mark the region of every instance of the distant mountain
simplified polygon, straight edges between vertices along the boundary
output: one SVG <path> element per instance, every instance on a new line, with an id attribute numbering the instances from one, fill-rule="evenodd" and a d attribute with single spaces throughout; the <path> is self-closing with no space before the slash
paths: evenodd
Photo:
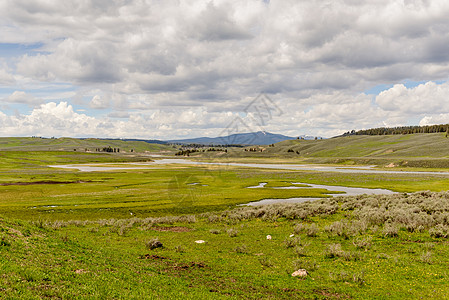
<path id="1" fill-rule="evenodd" d="M 291 137 L 280 134 L 275 134 L 262 131 L 258 131 L 260 132 L 234 134 L 222 137 L 211 138 L 209 137 L 204 137 L 188 139 L 170 140 L 169 143 L 190 144 L 215 145 L 267 145 L 287 140 L 296 139 L 296 137 Z"/>
<path id="2" fill-rule="evenodd" d="M 168 144 L 168 142 L 166 141 L 158 140 L 154 140 L 138 139 L 122 139 L 125 141 L 140 141 L 152 144 Z"/>

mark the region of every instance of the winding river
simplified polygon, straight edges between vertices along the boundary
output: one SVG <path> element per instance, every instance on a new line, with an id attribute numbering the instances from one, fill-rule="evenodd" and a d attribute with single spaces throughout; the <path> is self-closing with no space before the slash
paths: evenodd
<path id="1" fill-rule="evenodd" d="M 183 159 L 161 159 L 150 162 L 123 163 L 127 166 L 117 166 L 117 163 L 111 164 L 100 164 L 84 165 L 80 164 L 64 165 L 51 165 L 48 167 L 70 169 L 76 169 L 83 172 L 104 171 L 147 169 L 156 167 L 160 165 L 174 164 L 193 165 L 214 165 L 269 169 L 307 171 L 334 172 L 341 173 L 364 174 L 404 174 L 449 176 L 449 172 L 439 172 L 425 171 L 421 172 L 415 171 L 400 171 L 378 170 L 374 169 L 373 166 L 359 167 L 354 167 L 348 166 L 342 167 L 314 165 L 288 164 L 272 164 L 250 163 L 242 163 L 204 162 L 199 162 Z M 344 192 L 344 194 L 328 194 L 329 197 L 344 196 L 352 196 L 364 194 L 392 194 L 395 192 L 384 189 L 353 188 L 351 187 L 322 185 L 305 183 L 292 183 L 292 187 L 278 187 L 278 189 L 290 189 L 315 188 L 326 189 L 330 191 L 335 191 Z M 246 204 L 247 205 L 260 205 L 278 203 L 295 203 L 320 199 L 323 198 L 289 198 L 287 199 L 266 199 Z M 261 183 L 257 186 L 247 187 L 249 188 L 265 188 L 265 183 Z M 296 184 L 306 185 L 308 186 L 293 186 Z"/>
<path id="2" fill-rule="evenodd" d="M 183 159 L 160 159 L 150 162 L 144 162 L 124 163 L 127 167 L 117 166 L 119 163 L 108 163 L 84 165 L 82 164 L 60 165 L 50 165 L 48 167 L 70 169 L 77 169 L 84 172 L 101 171 L 127 170 L 138 169 L 145 169 L 159 165 L 173 164 L 194 165 L 215 165 L 270 169 L 285 170 L 311 171 L 347 173 L 374 174 L 404 174 L 427 175 L 436 175 L 449 176 L 449 172 L 423 171 L 404 171 L 382 170 L 374 169 L 374 166 L 359 166 L 355 167 L 351 166 L 338 167 L 334 166 L 328 166 L 304 164 L 273 164 L 251 163 L 241 163 L 205 162 L 200 162 Z"/>

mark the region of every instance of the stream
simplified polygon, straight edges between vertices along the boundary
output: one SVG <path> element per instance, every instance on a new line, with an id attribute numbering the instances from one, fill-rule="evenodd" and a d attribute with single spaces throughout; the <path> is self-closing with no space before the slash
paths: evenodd
<path id="1" fill-rule="evenodd" d="M 403 174 L 426 175 L 434 175 L 449 176 L 449 172 L 421 171 L 423 172 L 413 171 L 399 171 L 377 170 L 372 166 L 358 167 L 346 166 L 342 167 L 314 165 L 288 164 L 272 164 L 250 163 L 243 163 L 203 162 L 199 162 L 183 159 L 161 159 L 149 162 L 124 163 L 128 166 L 118 166 L 115 162 L 111 167 L 106 164 L 78 165 L 74 164 L 70 165 L 51 165 L 48 167 L 70 169 L 76 169 L 83 172 L 106 171 L 144 169 L 149 169 L 163 165 L 172 164 L 195 165 L 215 165 L 230 166 L 284 170 L 309 171 L 331 172 L 359 174 Z M 293 186 L 287 187 L 274 187 L 277 189 L 291 189 L 314 188 L 326 189 L 330 191 L 335 191 L 344 192 L 344 194 L 328 194 L 329 197 L 344 196 L 352 196 L 366 194 L 378 195 L 381 194 L 393 194 L 393 191 L 384 189 L 377 189 L 357 188 L 341 186 L 333 186 L 304 183 L 292 183 Z M 324 198 L 289 198 L 287 199 L 265 199 L 245 204 L 250 206 L 278 203 L 297 203 L 307 201 L 322 199 Z M 265 183 L 261 182 L 258 186 L 252 186 L 247 188 L 265 188 Z M 296 184 L 307 185 L 307 187 L 301 186 L 294 186 Z"/>
<path id="2" fill-rule="evenodd" d="M 400 171 L 378 170 L 374 169 L 374 166 L 356 166 L 358 167 L 349 166 L 339 167 L 333 166 L 290 164 L 272 164 L 250 163 L 241 163 L 205 162 L 200 162 L 183 159 L 160 159 L 150 162 L 122 163 L 129 166 L 126 167 L 116 166 L 117 162 L 113 164 L 114 166 L 108 166 L 109 163 L 85 165 L 81 164 L 61 165 L 50 165 L 48 167 L 70 169 L 77 169 L 84 172 L 101 171 L 127 170 L 138 169 L 147 169 L 159 165 L 172 164 L 195 165 L 212 165 L 231 166 L 255 168 L 275 169 L 280 170 L 313 171 L 328 172 L 371 174 L 403 174 L 426 175 L 438 175 L 449 176 L 449 172 L 423 171 Z"/>

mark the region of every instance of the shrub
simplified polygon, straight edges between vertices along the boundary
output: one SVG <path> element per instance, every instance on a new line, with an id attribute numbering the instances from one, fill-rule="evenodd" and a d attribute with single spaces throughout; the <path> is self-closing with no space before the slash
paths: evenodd
<path id="1" fill-rule="evenodd" d="M 334 258 L 343 256 L 343 252 L 344 252 L 342 249 L 341 244 L 329 244 L 325 252 L 325 257 L 328 258 Z"/>
<path id="2" fill-rule="evenodd" d="M 90 227 L 88 231 L 92 233 L 97 233 L 99 230 L 99 228 L 97 227 Z"/>
<path id="3" fill-rule="evenodd" d="M 43 229 L 45 228 L 47 224 L 46 223 L 46 222 L 41 219 L 39 219 L 35 221 L 32 221 L 32 224 L 37 227 Z"/>
<path id="4" fill-rule="evenodd" d="M 291 248 L 296 246 L 301 245 L 301 238 L 299 237 L 294 237 L 292 238 L 288 238 L 284 241 L 284 245 L 285 244 L 287 248 Z"/>
<path id="5" fill-rule="evenodd" d="M 229 237 L 236 237 L 238 234 L 238 230 L 232 228 L 228 230 L 227 231 L 227 235 L 228 233 Z"/>
<path id="6" fill-rule="evenodd" d="M 424 253 L 420 256 L 420 261 L 424 263 L 431 264 L 432 264 L 432 253 L 429 251 L 428 251 Z"/>
<path id="7" fill-rule="evenodd" d="M 261 257 L 260 259 L 259 257 L 259 262 L 260 262 L 262 266 L 267 267 L 272 267 L 274 266 L 270 259 L 266 257 Z"/>
<path id="8" fill-rule="evenodd" d="M 238 246 L 233 250 L 237 253 L 244 254 L 248 253 L 248 250 L 246 245 L 240 245 L 242 246 Z"/>
<path id="9" fill-rule="evenodd" d="M 305 224 L 299 223 L 301 224 L 297 224 L 294 228 L 295 235 L 296 234 L 304 233 L 306 231 L 307 227 L 307 225 Z"/>
<path id="10" fill-rule="evenodd" d="M 318 235 L 319 231 L 319 230 L 318 226 L 314 223 L 312 224 L 308 227 L 308 228 L 306 232 L 306 235 L 310 237 L 316 237 Z"/>
<path id="11" fill-rule="evenodd" d="M 364 273 L 363 271 L 355 273 L 351 275 L 345 271 L 340 271 L 339 273 L 335 273 L 331 272 L 329 274 L 330 279 L 333 281 L 342 282 L 347 282 L 352 281 L 360 286 L 364 285 L 365 283 Z"/>
<path id="12" fill-rule="evenodd" d="M 307 251 L 305 246 L 296 246 L 294 250 L 297 256 L 300 257 L 307 256 Z"/>
<path id="13" fill-rule="evenodd" d="M 325 257 L 328 258 L 335 258 L 340 257 L 346 260 L 360 260 L 360 255 L 357 253 L 352 253 L 348 251 L 344 251 L 341 246 L 341 244 L 329 244 L 325 252 Z"/>
<path id="14" fill-rule="evenodd" d="M 130 227 L 127 225 L 124 225 L 120 226 L 117 230 L 117 234 L 121 236 L 125 235 L 127 231 L 128 231 Z"/>
<path id="15" fill-rule="evenodd" d="M 365 237 L 357 238 L 353 240 L 353 244 L 356 248 L 360 249 L 364 249 L 366 250 L 370 248 L 371 247 L 372 237 L 368 236 L 369 237 Z"/>
<path id="16" fill-rule="evenodd" d="M 303 269 L 307 270 L 308 272 L 312 272 L 318 269 L 319 267 L 316 263 L 316 262 L 312 260 L 299 259 L 292 262 L 292 266 L 294 270 Z"/>
<path id="17" fill-rule="evenodd" d="M 352 277 L 353 282 L 361 286 L 365 284 L 365 276 L 364 271 L 360 271 L 362 272 L 354 273 Z"/>
<path id="18" fill-rule="evenodd" d="M 208 231 L 212 234 L 219 234 L 222 232 L 218 229 L 211 229 Z"/>
<path id="19" fill-rule="evenodd" d="M 329 234 L 331 235 L 335 235 L 346 238 L 347 240 L 349 237 L 347 232 L 347 228 L 348 224 L 346 220 L 340 220 L 342 221 L 337 221 L 328 226 L 325 227 L 325 231 Z"/>
<path id="20" fill-rule="evenodd" d="M 349 230 L 348 228 L 349 235 L 354 236 L 366 232 L 368 228 L 368 223 L 364 220 L 357 220 L 353 222 L 350 225 Z"/>
<path id="21" fill-rule="evenodd" d="M 309 225 L 300 223 L 295 226 L 294 229 L 295 234 L 305 233 L 306 235 L 310 237 L 314 237 L 318 235 L 319 231 L 319 230 L 318 226 L 314 223 L 313 223 Z"/>
<path id="22" fill-rule="evenodd" d="M 439 224 L 434 227 L 430 229 L 429 228 L 429 232 L 430 236 L 437 238 L 444 238 L 448 237 L 449 227 L 445 225 Z"/>
<path id="23" fill-rule="evenodd" d="M 186 223 L 196 223 L 197 221 L 195 216 L 193 215 L 183 215 L 182 217 L 181 215 L 177 221 L 179 222 Z"/>
<path id="24" fill-rule="evenodd" d="M 163 248 L 163 246 L 162 241 L 161 243 L 157 237 L 152 239 L 147 242 L 146 243 L 146 247 L 150 249 L 151 250 L 158 248 Z"/>
<path id="25" fill-rule="evenodd" d="M 399 226 L 396 224 L 390 223 L 386 223 L 382 232 L 382 234 L 386 237 L 397 237 L 399 232 Z"/>

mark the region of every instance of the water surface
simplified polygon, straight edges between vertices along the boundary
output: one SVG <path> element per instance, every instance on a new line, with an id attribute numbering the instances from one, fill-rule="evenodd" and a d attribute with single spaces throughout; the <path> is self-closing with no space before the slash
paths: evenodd
<path id="1" fill-rule="evenodd" d="M 421 171 L 399 171 L 379 170 L 373 169 L 373 166 L 356 166 L 358 167 L 348 166 L 341 167 L 333 166 L 328 166 L 304 164 L 272 164 L 250 163 L 241 163 L 205 162 L 200 162 L 183 159 L 160 159 L 150 162 L 143 162 L 125 163 L 127 167 L 121 167 L 114 163 L 114 166 L 108 166 L 108 164 L 98 164 L 84 165 L 80 164 L 64 165 L 50 165 L 49 167 L 72 169 L 77 169 L 84 172 L 99 171 L 129 170 L 136 169 L 143 169 L 158 165 L 174 164 L 193 165 L 209 165 L 232 166 L 255 168 L 275 169 L 280 170 L 311 171 L 329 172 L 348 173 L 373 174 L 403 174 L 426 175 L 449 175 L 449 172 Z"/>
<path id="2" fill-rule="evenodd" d="M 354 196 L 366 194 L 369 195 L 388 195 L 396 193 L 395 192 L 385 189 L 355 188 L 353 187 L 337 186 L 321 185 L 317 184 L 301 183 L 297 183 L 291 183 L 294 185 L 307 185 L 305 186 L 300 186 L 278 187 L 273 187 L 273 189 L 307 189 L 311 188 L 322 189 L 326 189 L 330 191 L 339 192 L 344 192 L 337 194 L 326 194 L 330 197 L 347 196 Z M 324 198 L 307 198 L 303 197 L 301 198 L 273 199 L 265 199 L 258 201 L 251 202 L 243 205 L 253 206 L 280 203 L 299 203 L 307 201 L 318 200 Z M 250 188 L 264 188 L 265 184 L 262 183 L 257 186 L 247 187 Z"/>

